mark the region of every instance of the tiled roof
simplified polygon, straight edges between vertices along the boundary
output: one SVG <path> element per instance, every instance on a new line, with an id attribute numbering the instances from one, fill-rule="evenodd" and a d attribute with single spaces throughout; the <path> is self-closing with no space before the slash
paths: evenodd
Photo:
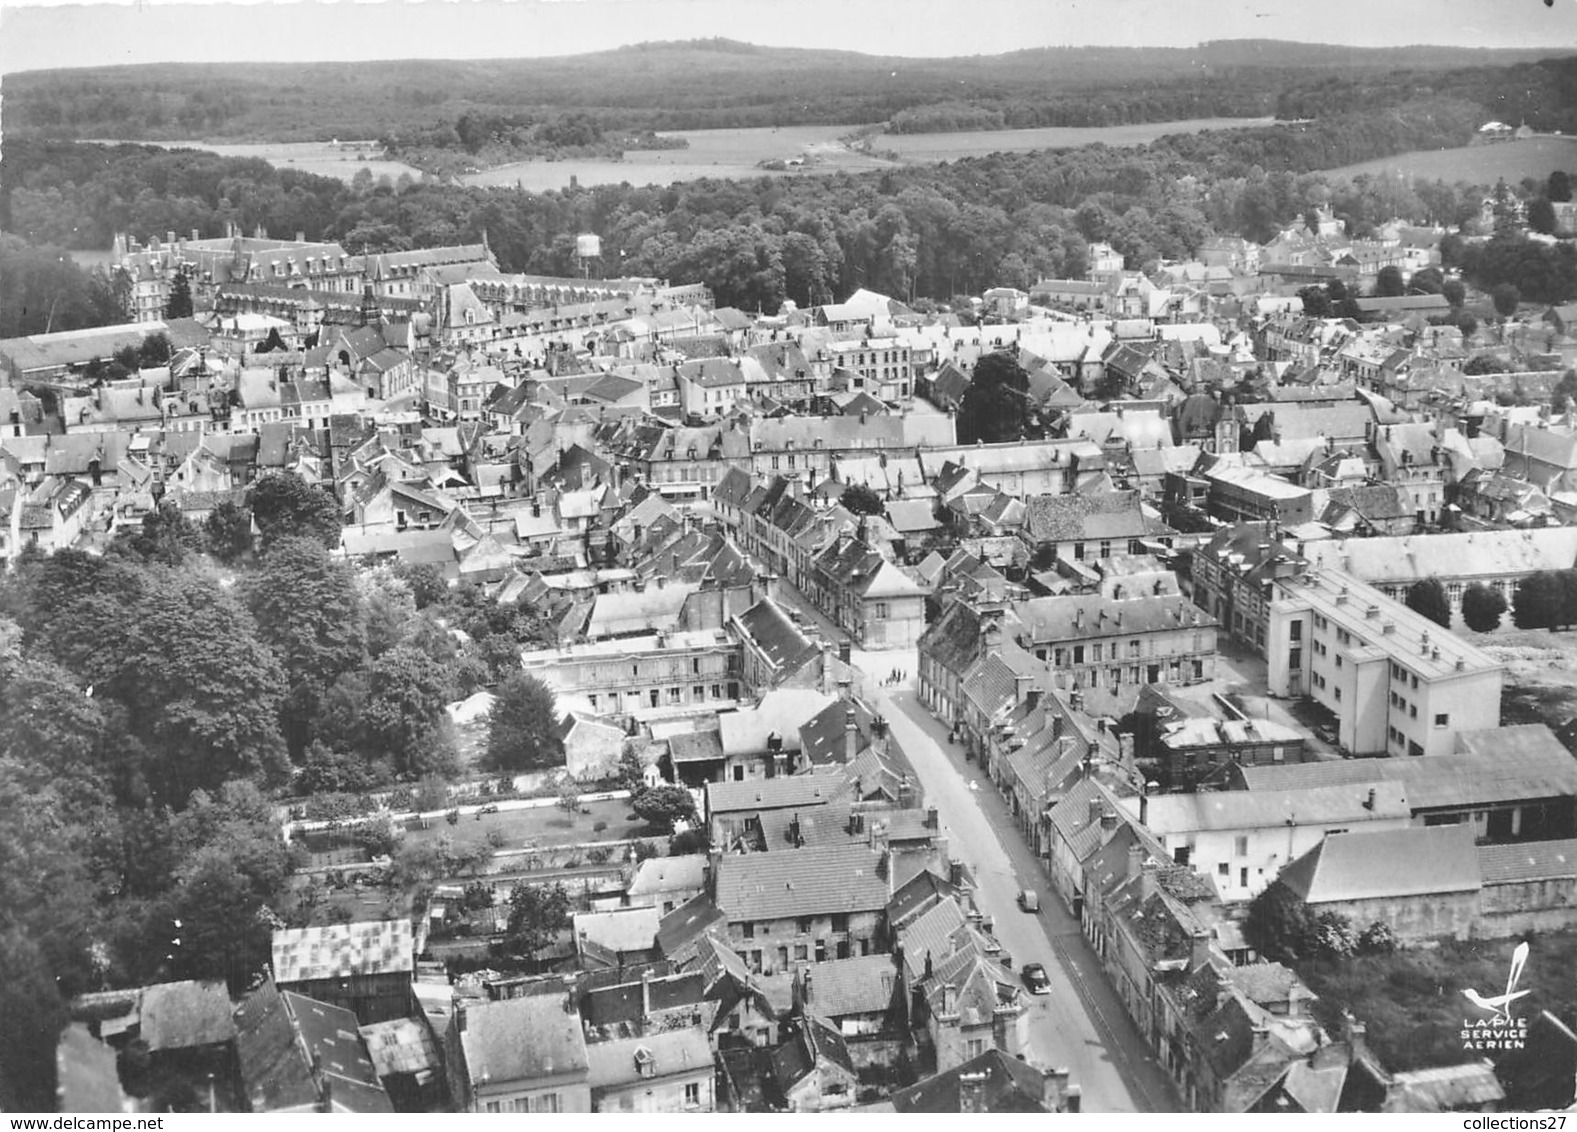
<path id="1" fill-rule="evenodd" d="M 236 1035 L 230 998 L 223 981 L 192 981 L 151 985 L 144 988 L 141 995 L 140 1022 L 141 1037 L 151 1052 L 190 1048 L 229 1041 Z"/>
<path id="2" fill-rule="evenodd" d="M 891 1099 L 895 1112 L 930 1116 L 963 1112 L 960 1079 L 982 1080 L 977 1102 L 986 1113 L 1043 1113 L 1048 1111 L 1044 1105 L 1045 1076 L 1040 1070 L 997 1049 L 991 1049 L 952 1069 L 936 1074 L 893 1094 Z"/>
<path id="3" fill-rule="evenodd" d="M 1552 841 L 1521 842 L 1512 844 L 1478 846 L 1479 865 L 1484 884 L 1508 884 L 1577 878 L 1577 840 L 1565 839 Z"/>
<path id="4" fill-rule="evenodd" d="M 1084 640 L 1097 637 L 1130 636 L 1144 633 L 1216 626 L 1217 622 L 1182 595 L 1164 595 L 1127 599 L 1112 599 L 1096 594 L 1037 598 L 1015 604 L 1013 611 L 1021 625 L 1019 640 L 1027 647 L 1044 643 Z"/>
<path id="5" fill-rule="evenodd" d="M 792 672 L 819 652 L 818 646 L 792 621 L 778 604 L 770 598 L 764 598 L 737 616 L 738 623 L 746 635 L 762 652 L 770 664 L 777 668 Z"/>
<path id="6" fill-rule="evenodd" d="M 716 869 L 716 903 L 731 922 L 752 921 L 875 910 L 884 907 L 889 895 L 887 881 L 877 874 L 882 856 L 862 845 L 855 845 L 722 857 Z"/>
<path id="7" fill-rule="evenodd" d="M 281 985 L 318 979 L 414 971 L 414 955 L 410 919 L 385 920 L 274 931 L 272 945 L 274 977 Z"/>
<path id="8" fill-rule="evenodd" d="M 1056 542 L 1086 539 L 1138 538 L 1148 533 L 1150 528 L 1141 509 L 1139 492 L 1135 491 L 1086 494 L 1040 495 L 1026 500 L 1025 533 L 1035 542 Z"/>
<path id="9" fill-rule="evenodd" d="M 1450 1112 L 1497 1103 L 1507 1098 L 1490 1060 L 1483 1060 L 1464 1064 L 1393 1073 L 1393 1097 L 1387 1100 L 1386 1111 L 1430 1112 Z"/>
<path id="10" fill-rule="evenodd" d="M 897 970 L 891 955 L 872 955 L 817 963 L 804 968 L 802 973 L 808 984 L 806 1005 L 808 1010 L 834 1021 L 849 1015 L 883 1013 L 892 1006 Z"/>
<path id="11" fill-rule="evenodd" d="M 650 1065 L 650 1076 L 657 1078 L 711 1070 L 713 1059 L 706 1033 L 696 1025 L 684 1028 L 630 1038 L 592 1043 L 587 1046 L 588 1083 L 592 1089 L 607 1089 L 636 1084 L 646 1078 L 645 1065 Z"/>

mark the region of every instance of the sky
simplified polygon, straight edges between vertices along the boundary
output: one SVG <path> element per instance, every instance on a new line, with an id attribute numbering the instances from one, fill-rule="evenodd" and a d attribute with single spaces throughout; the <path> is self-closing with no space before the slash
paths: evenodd
<path id="1" fill-rule="evenodd" d="M 128 0 L 86 4 L 39 0 L 0 0 L 0 73 L 60 67 L 181 61 L 292 61 L 522 57 L 571 54 L 641 42 L 721 36 L 769 46 L 828 47 L 912 57 L 990 54 L 1036 46 L 1186 46 L 1212 39 L 1267 38 L 1361 46 L 1391 46 L 1423 43 L 1460 46 L 1577 48 L 1577 0 L 1317 0 L 316 0 L 214 0 L 198 3 Z"/>

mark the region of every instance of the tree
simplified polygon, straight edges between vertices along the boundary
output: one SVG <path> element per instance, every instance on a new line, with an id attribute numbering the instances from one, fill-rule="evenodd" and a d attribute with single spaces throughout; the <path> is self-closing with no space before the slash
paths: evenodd
<path id="1" fill-rule="evenodd" d="M 1445 282 L 1444 276 L 1438 267 L 1429 266 L 1414 272 L 1408 281 L 1409 290 L 1414 293 L 1425 294 L 1442 294 Z"/>
<path id="2" fill-rule="evenodd" d="M 1438 578 L 1430 577 L 1416 582 L 1408 588 L 1405 598 L 1407 607 L 1446 628 L 1450 627 L 1452 614 L 1450 600 L 1446 590 Z"/>
<path id="3" fill-rule="evenodd" d="M 1564 413 L 1577 399 L 1577 369 L 1567 369 L 1560 380 L 1552 391 L 1551 402 L 1553 410 L 1557 413 Z"/>
<path id="4" fill-rule="evenodd" d="M 313 538 L 332 548 L 339 543 L 341 526 L 339 511 L 334 499 L 328 492 L 308 484 L 298 476 L 289 472 L 272 472 L 261 477 L 249 488 L 246 501 L 264 541 L 292 535 Z"/>
<path id="5" fill-rule="evenodd" d="M 203 530 L 210 553 L 222 562 L 234 563 L 252 549 L 252 516 L 247 508 L 231 500 L 226 499 L 217 504 L 204 521 Z"/>
<path id="6" fill-rule="evenodd" d="M 1462 606 L 1463 619 L 1468 628 L 1480 633 L 1489 632 L 1498 628 L 1507 607 L 1505 599 L 1499 589 L 1493 589 L 1481 583 L 1474 583 L 1463 593 Z"/>
<path id="7" fill-rule="evenodd" d="M 1441 286 L 1441 293 L 1452 308 L 1461 308 L 1465 302 L 1466 294 L 1465 284 L 1459 279 L 1452 278 L 1444 280 Z"/>
<path id="8" fill-rule="evenodd" d="M 180 566 L 188 551 L 198 547 L 201 538 L 175 502 L 165 500 L 144 516 L 136 527 L 121 528 L 110 547 L 111 552 L 136 558 L 144 562 L 154 562 L 168 566 Z"/>
<path id="9" fill-rule="evenodd" d="M 1287 885 L 1278 880 L 1273 882 L 1251 901 L 1243 926 L 1245 940 L 1267 960 L 1289 963 L 1310 956 L 1315 942 L 1316 919 L 1304 903 Z"/>
<path id="10" fill-rule="evenodd" d="M 1302 288 L 1297 292 L 1303 304 L 1303 313 L 1312 318 L 1322 319 L 1331 317 L 1332 309 L 1332 303 L 1328 291 L 1323 287 L 1316 285 L 1312 285 Z"/>
<path id="11" fill-rule="evenodd" d="M 256 622 L 260 638 L 273 650 L 282 665 L 289 688 L 282 725 L 293 752 L 298 753 L 309 743 L 322 697 L 341 675 L 360 666 L 365 657 L 365 633 L 362 602 L 348 565 L 332 559 L 320 541 L 297 536 L 282 536 L 271 542 L 242 588 L 244 599 Z"/>
<path id="12" fill-rule="evenodd" d="M 1492 301 L 1496 312 L 1503 318 L 1510 318 L 1516 314 L 1521 300 L 1521 291 L 1516 285 L 1509 283 L 1503 283 L 1494 287 L 1491 293 Z"/>
<path id="13" fill-rule="evenodd" d="M 977 363 L 959 409 L 957 420 L 957 438 L 961 444 L 1013 442 L 1024 438 L 1029 392 L 1029 375 L 1011 354 L 999 352 L 985 355 Z"/>
<path id="14" fill-rule="evenodd" d="M 579 791 L 573 779 L 567 779 L 560 788 L 559 795 L 556 801 L 556 806 L 567 814 L 572 822 L 579 812 L 581 803 Z"/>
<path id="15" fill-rule="evenodd" d="M 865 483 L 855 483 L 847 486 L 839 498 L 838 503 L 851 513 L 859 515 L 879 515 L 884 512 L 885 506 L 879 494 Z"/>
<path id="16" fill-rule="evenodd" d="M 1540 571 L 1525 577 L 1518 583 L 1513 595 L 1512 606 L 1513 623 L 1520 629 L 1550 628 L 1556 626 L 1563 614 L 1565 602 L 1565 588 L 1559 576 L 1552 571 Z"/>
<path id="17" fill-rule="evenodd" d="M 1385 265 L 1377 274 L 1373 293 L 1375 297 L 1399 297 L 1406 294 L 1406 285 L 1401 270 L 1394 265 Z"/>
<path id="18" fill-rule="evenodd" d="M 1565 171 L 1558 170 L 1553 172 L 1548 176 L 1545 195 L 1550 201 L 1560 203 L 1569 202 L 1572 198 L 1572 192 L 1569 177 Z"/>
<path id="19" fill-rule="evenodd" d="M 633 747 L 629 747 L 622 754 L 618 771 L 618 787 L 631 793 L 632 797 L 645 787 L 645 766 Z"/>
<path id="20" fill-rule="evenodd" d="M 1528 203 L 1527 212 L 1527 222 L 1530 229 L 1536 232 L 1549 235 L 1555 232 L 1557 223 L 1555 210 L 1550 200 L 1544 197 L 1537 197 Z"/>
<path id="21" fill-rule="evenodd" d="M 1507 364 L 1501 359 L 1492 354 L 1478 354 L 1469 359 L 1462 367 L 1462 372 L 1467 375 L 1472 376 L 1507 372 Z"/>
<path id="22" fill-rule="evenodd" d="M 488 743 L 484 763 L 487 770 L 518 771 L 563 766 L 565 756 L 553 691 L 537 677 L 517 669 L 498 684 L 495 702 L 490 713 Z"/>
<path id="23" fill-rule="evenodd" d="M 686 787 L 675 785 L 660 785 L 643 790 L 632 799 L 632 810 L 650 826 L 662 828 L 672 831 L 676 823 L 683 821 L 692 823 L 697 819 L 694 797 Z"/>
<path id="24" fill-rule="evenodd" d="M 1357 938 L 1357 953 L 1361 955 L 1390 955 L 1396 950 L 1396 941 L 1394 932 L 1388 924 L 1382 921 L 1375 921 L 1363 930 Z"/>
<path id="25" fill-rule="evenodd" d="M 419 650 L 407 644 L 392 649 L 377 660 L 368 671 L 368 694 L 361 725 L 370 749 L 389 756 L 396 772 L 406 776 L 443 775 L 453 772 L 456 756 L 445 710 L 448 675 Z"/>
<path id="26" fill-rule="evenodd" d="M 171 320 L 193 317 L 193 304 L 189 280 L 184 271 L 177 271 L 171 282 L 170 291 L 165 310 L 165 318 Z"/>
<path id="27" fill-rule="evenodd" d="M 571 903 L 568 891 L 563 884 L 541 885 L 519 882 L 512 887 L 508 901 L 510 909 L 506 929 L 505 946 L 510 954 L 528 959 L 557 940 L 560 934 L 570 926 Z"/>

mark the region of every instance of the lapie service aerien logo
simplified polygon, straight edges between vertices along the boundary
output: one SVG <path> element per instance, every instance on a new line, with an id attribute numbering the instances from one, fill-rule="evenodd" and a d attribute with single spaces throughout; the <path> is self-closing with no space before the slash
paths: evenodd
<path id="1" fill-rule="evenodd" d="M 1520 1049 L 1525 1048 L 1528 1031 L 1527 1020 L 1518 1013 L 1514 1005 L 1531 992 L 1518 989 L 1528 959 L 1529 945 L 1525 940 L 1514 950 L 1504 993 L 1487 996 L 1472 988 L 1463 990 L 1464 997 L 1488 1016 L 1475 1020 L 1464 1019 L 1461 1034 L 1464 1050 L 1486 1051 Z"/>

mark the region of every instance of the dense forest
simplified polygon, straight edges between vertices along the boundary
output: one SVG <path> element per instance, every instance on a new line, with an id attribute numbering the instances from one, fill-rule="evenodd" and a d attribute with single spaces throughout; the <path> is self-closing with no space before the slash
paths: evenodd
<path id="1" fill-rule="evenodd" d="M 1505 94 L 1504 116 L 1546 128 L 1571 128 L 1550 116 L 1551 95 L 1570 82 L 1570 68 L 1530 64 L 1550 52 L 1426 48 L 1356 49 L 1257 41 L 1210 43 L 1187 49 L 1127 48 L 1033 49 L 992 57 L 909 59 L 836 51 L 767 48 L 720 40 L 642 45 L 574 57 L 486 61 L 411 61 L 389 64 L 179 64 L 26 72 L 5 77 L 7 135 L 83 139 L 254 141 L 365 139 L 430 132 L 465 118 L 511 117 L 550 121 L 563 114 L 583 113 L 607 132 L 886 122 L 901 130 L 1121 124 L 1202 117 L 1279 115 L 1293 118 L 1407 102 L 1417 97 L 1460 96 L 1488 105 Z M 1501 88 L 1496 76 L 1521 63 L 1518 80 Z"/>

